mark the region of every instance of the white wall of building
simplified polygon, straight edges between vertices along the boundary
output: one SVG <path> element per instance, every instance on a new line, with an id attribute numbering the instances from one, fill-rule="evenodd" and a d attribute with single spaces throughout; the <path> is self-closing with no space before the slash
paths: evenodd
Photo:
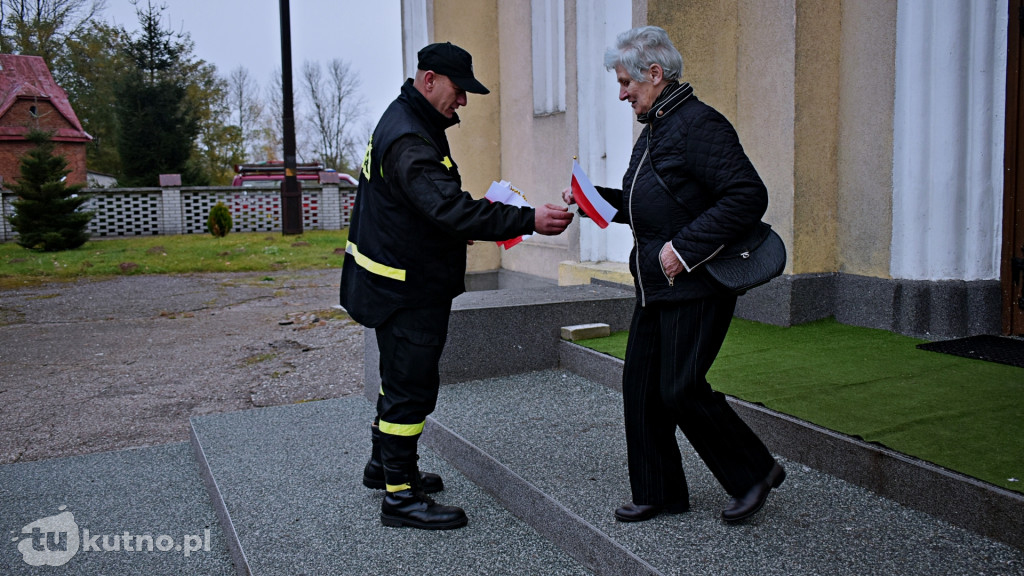
<path id="1" fill-rule="evenodd" d="M 603 62 L 606 49 L 614 44 L 615 37 L 627 29 L 632 19 L 632 4 L 630 0 L 595 0 L 577 3 L 577 59 L 579 146 L 578 156 L 581 166 L 595 185 L 620 188 L 632 148 L 634 117 L 628 104 L 618 101 L 618 86 L 613 72 L 605 70 Z M 632 234 L 627 225 L 613 224 L 603 231 L 588 219 L 580 219 L 580 261 L 626 262 L 633 245 Z M 571 164 L 566 167 L 567 175 L 571 170 Z"/>

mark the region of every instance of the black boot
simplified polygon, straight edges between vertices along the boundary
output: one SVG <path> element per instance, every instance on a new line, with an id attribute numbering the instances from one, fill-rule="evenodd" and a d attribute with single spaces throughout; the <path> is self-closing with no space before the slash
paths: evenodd
<path id="1" fill-rule="evenodd" d="M 363 485 L 368 488 L 380 490 L 384 490 L 386 486 L 384 472 L 382 464 L 379 438 L 381 433 L 377 425 L 371 424 L 371 440 L 372 446 L 370 459 L 364 469 Z M 439 475 L 426 472 L 419 472 L 419 486 L 422 491 L 427 494 L 439 492 L 444 489 L 443 480 Z"/>
<path id="2" fill-rule="evenodd" d="M 383 499 L 381 511 L 381 521 L 384 526 L 397 527 L 411 527 L 432 530 L 446 530 L 459 528 L 464 526 L 469 522 L 462 508 L 457 507 L 440 505 L 415 487 L 395 492 L 388 492 Z"/>

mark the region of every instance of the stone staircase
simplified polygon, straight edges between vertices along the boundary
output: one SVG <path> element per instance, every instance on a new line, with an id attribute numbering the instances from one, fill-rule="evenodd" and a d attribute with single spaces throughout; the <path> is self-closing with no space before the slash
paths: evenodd
<path id="1" fill-rule="evenodd" d="M 73 498 L 81 509 L 103 510 L 102 519 L 77 517 L 96 533 L 112 534 L 149 527 L 183 534 L 210 529 L 211 549 L 193 553 L 81 552 L 67 564 L 75 574 L 355 574 L 509 575 L 642 574 L 1024 574 L 1024 498 L 737 400 L 733 403 L 788 469 L 788 478 L 759 514 L 743 525 L 727 526 L 718 517 L 728 498 L 680 435 L 691 496 L 691 512 L 634 524 L 615 522 L 611 510 L 629 499 L 619 382 L 621 363 L 558 339 L 561 326 L 601 322 L 623 330 L 633 308 L 632 294 L 604 285 L 470 293 L 455 300 L 439 402 L 421 441 L 421 468 L 443 475 L 446 487 L 435 499 L 465 508 L 471 521 L 464 529 L 438 532 L 382 527 L 378 518 L 382 494 L 361 486 L 361 472 L 370 451 L 369 429 L 377 387 L 375 339 L 366 335 L 366 395 L 193 418 L 191 443 L 0 467 L 0 511 L 37 506 L 42 517 L 65 498 Z M 0 549 L 0 565 L 13 574 L 38 574 L 40 569 L 26 564 L 13 543 Z"/>

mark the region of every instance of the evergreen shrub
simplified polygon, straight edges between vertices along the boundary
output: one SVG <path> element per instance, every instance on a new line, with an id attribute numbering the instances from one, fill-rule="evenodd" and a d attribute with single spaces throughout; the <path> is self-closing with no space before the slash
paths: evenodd
<path id="1" fill-rule="evenodd" d="M 86 195 L 80 194 L 83 184 L 67 186 L 64 180 L 70 172 L 66 158 L 56 153 L 51 133 L 39 130 L 31 130 L 26 136 L 26 140 L 36 145 L 21 158 L 19 180 L 8 187 L 19 196 L 12 204 L 15 213 L 7 218 L 17 236 L 16 242 L 25 248 L 46 252 L 69 250 L 82 246 L 89 238 L 87 227 L 94 213 L 78 209 L 89 199 Z"/>
<path id="2" fill-rule="evenodd" d="M 230 232 L 232 225 L 232 219 L 229 208 L 222 202 L 219 202 L 211 208 L 208 218 L 207 226 L 210 233 L 215 237 L 221 238 L 225 236 Z"/>

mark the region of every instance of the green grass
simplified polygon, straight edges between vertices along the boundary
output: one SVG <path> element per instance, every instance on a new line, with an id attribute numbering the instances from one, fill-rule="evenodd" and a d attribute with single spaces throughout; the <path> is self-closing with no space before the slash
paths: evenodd
<path id="1" fill-rule="evenodd" d="M 831 319 L 785 328 L 736 319 L 708 378 L 714 389 L 836 431 L 861 438 L 1017 492 L 1024 492 L 1024 369 L 916 349 L 919 340 L 884 331 L 843 325 Z M 604 338 L 578 342 L 599 351 L 624 358 L 626 331 Z"/>
<path id="2" fill-rule="evenodd" d="M 182 273 L 275 271 L 341 267 L 348 229 L 339 231 L 310 231 L 300 235 L 283 235 L 279 233 L 232 233 L 223 238 L 216 238 L 208 234 L 132 237 L 89 241 L 76 250 L 43 253 L 29 250 L 12 242 L 0 244 L 0 289 L 87 277 L 103 277 L 140 274 L 177 274 Z"/>

